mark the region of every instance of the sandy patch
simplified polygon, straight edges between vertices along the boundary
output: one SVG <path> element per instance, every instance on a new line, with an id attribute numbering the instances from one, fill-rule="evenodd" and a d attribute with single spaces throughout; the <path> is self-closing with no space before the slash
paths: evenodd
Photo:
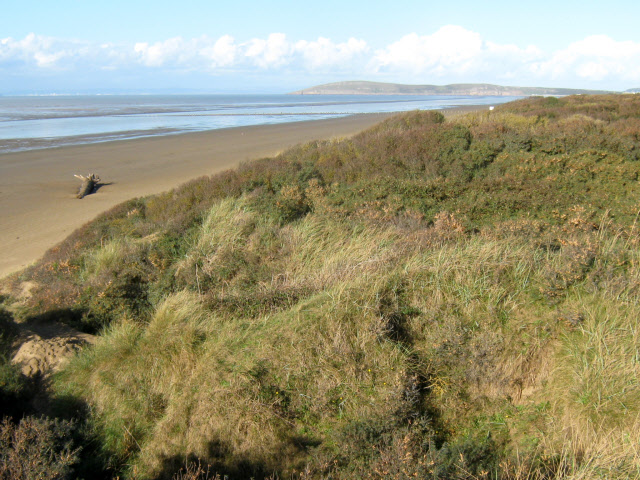
<path id="1" fill-rule="evenodd" d="M 19 365 L 23 374 L 30 377 L 40 376 L 45 377 L 59 370 L 68 362 L 70 358 L 84 346 L 95 342 L 95 336 L 76 331 L 64 325 L 56 323 L 31 325 L 23 324 L 18 325 L 21 331 L 20 347 L 11 359 L 13 363 Z"/>

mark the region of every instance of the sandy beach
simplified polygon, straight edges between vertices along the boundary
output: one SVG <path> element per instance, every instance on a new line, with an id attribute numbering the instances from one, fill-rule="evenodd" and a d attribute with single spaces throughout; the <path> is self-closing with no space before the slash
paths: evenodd
<path id="1" fill-rule="evenodd" d="M 41 257 L 46 251 L 98 214 L 128 199 L 166 191 L 196 177 L 213 174 L 236 166 L 243 161 L 274 155 L 287 148 L 310 140 L 347 137 L 357 133 L 394 114 L 363 114 L 335 119 L 224 129 L 193 133 L 10 153 L 0 155 L 0 240 L 3 247 L 0 256 L 0 278 L 24 268 Z M 80 200 L 75 197 L 80 182 L 72 175 L 89 173 L 98 174 L 103 184 L 99 191 Z M 487 106 L 451 109 L 447 114 L 452 114 L 487 108 Z"/>

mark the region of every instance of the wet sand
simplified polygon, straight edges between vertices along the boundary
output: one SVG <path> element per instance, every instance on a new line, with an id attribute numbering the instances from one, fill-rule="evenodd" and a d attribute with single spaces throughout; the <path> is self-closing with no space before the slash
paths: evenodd
<path id="1" fill-rule="evenodd" d="M 363 114 L 335 119 L 223 129 L 203 132 L 46 149 L 14 153 L 0 154 L 0 246 L 0 278 L 24 268 L 41 257 L 46 251 L 98 214 L 128 199 L 166 191 L 196 177 L 213 174 L 236 166 L 243 161 L 274 155 L 294 145 L 312 140 L 349 137 L 377 123 L 394 114 Z M 80 200 L 75 197 L 80 182 L 73 175 L 98 174 L 103 184 L 99 191 Z M 444 112 L 448 115 L 489 108 L 488 106 L 464 106 Z"/>

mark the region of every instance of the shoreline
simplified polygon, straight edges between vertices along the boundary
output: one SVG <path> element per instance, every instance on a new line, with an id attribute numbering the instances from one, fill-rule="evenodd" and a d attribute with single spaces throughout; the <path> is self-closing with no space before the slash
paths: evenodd
<path id="1" fill-rule="evenodd" d="M 75 230 L 105 211 L 129 199 L 167 191 L 197 177 L 214 174 L 236 167 L 242 162 L 254 159 L 274 156 L 290 147 L 309 141 L 349 137 L 401 112 L 360 114 L 340 118 L 240 127 L 57 147 L 0 154 L 0 231 L 0 243 L 4 247 L 0 257 L 0 279 L 25 268 L 42 257 L 47 250 L 60 242 Z M 95 173 L 101 178 L 101 189 L 79 201 L 75 196 L 80 183 L 72 175 Z M 447 116 L 488 109 L 486 105 L 457 107 L 439 110 Z"/>

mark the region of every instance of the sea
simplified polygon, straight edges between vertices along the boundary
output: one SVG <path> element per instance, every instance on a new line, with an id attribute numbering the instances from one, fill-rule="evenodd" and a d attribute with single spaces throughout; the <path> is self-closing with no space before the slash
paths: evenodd
<path id="1" fill-rule="evenodd" d="M 498 105 L 521 97 L 469 96 L 293 95 L 254 95 L 108 95 L 0 96 L 0 154 L 5 153 L 83 144 L 247 126 L 334 118 L 363 113 L 379 113 L 439 109 L 473 105 Z"/>

